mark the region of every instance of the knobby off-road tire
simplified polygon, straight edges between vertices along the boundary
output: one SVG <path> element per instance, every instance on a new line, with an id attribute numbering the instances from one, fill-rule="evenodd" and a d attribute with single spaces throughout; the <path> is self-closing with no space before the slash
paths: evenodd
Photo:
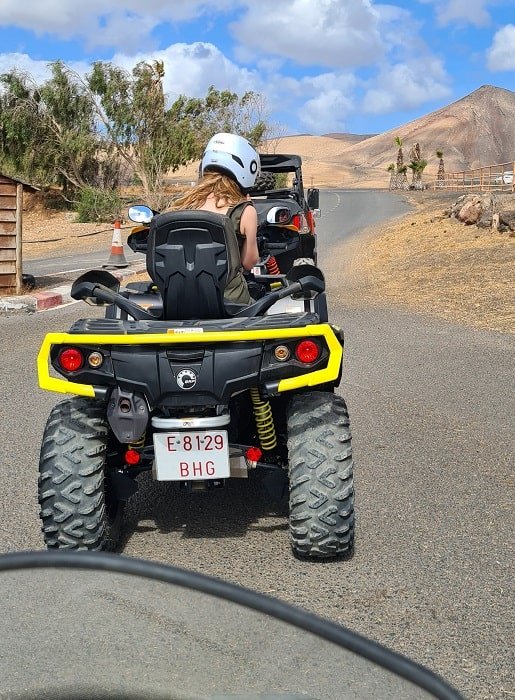
<path id="1" fill-rule="evenodd" d="M 109 428 L 106 416 L 105 404 L 95 400 L 75 397 L 57 405 L 52 409 L 44 431 L 40 457 L 39 495 L 40 513 L 45 543 L 49 549 L 59 548 L 97 550 L 114 550 L 119 539 L 124 503 L 110 498 L 109 482 L 106 476 L 106 459 Z"/>
<path id="2" fill-rule="evenodd" d="M 295 555 L 301 558 L 328 559 L 350 554 L 353 548 L 354 536 L 354 509 L 353 466 L 350 425 L 347 408 L 344 399 L 330 392 L 313 391 L 294 396 L 289 404 L 288 415 L 288 444 L 290 479 L 290 494 L 289 511 L 291 544 Z"/>

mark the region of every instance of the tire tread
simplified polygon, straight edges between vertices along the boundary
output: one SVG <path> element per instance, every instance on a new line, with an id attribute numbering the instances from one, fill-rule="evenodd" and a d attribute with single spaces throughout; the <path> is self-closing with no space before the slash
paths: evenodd
<path id="1" fill-rule="evenodd" d="M 324 559 L 338 557 L 350 554 L 353 548 L 354 536 L 354 505 L 353 464 L 350 425 L 347 407 L 343 398 L 330 392 L 313 391 L 295 395 L 290 402 L 288 412 L 288 448 L 290 467 L 290 537 L 293 550 L 297 557 Z"/>

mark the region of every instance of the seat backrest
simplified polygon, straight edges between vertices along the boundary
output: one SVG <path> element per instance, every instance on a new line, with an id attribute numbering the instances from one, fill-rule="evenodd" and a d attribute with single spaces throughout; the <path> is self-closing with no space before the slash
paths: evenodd
<path id="1" fill-rule="evenodd" d="M 230 268 L 229 255 L 228 237 L 231 233 L 232 222 L 228 217 L 206 211 L 184 210 L 165 213 L 154 217 L 151 224 L 147 250 L 147 271 L 158 288 L 163 300 L 163 320 L 170 320 L 227 318 L 227 314 L 224 304 L 224 293 Z"/>

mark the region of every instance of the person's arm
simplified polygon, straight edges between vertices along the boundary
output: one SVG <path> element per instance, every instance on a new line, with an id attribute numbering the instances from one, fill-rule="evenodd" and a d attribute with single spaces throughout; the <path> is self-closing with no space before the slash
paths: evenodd
<path id="1" fill-rule="evenodd" d="M 255 206 L 251 205 L 244 208 L 240 222 L 240 232 L 245 238 L 241 253 L 241 261 L 244 268 L 250 270 L 256 265 L 259 260 L 259 253 L 257 243 L 257 214 Z"/>

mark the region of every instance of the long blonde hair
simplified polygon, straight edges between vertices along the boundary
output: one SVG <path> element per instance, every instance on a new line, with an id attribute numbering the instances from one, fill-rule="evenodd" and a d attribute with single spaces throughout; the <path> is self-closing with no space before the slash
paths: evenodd
<path id="1" fill-rule="evenodd" d="M 170 208 L 171 210 L 188 209 L 197 209 L 204 205 L 209 195 L 215 196 L 216 207 L 220 208 L 228 206 L 233 206 L 245 200 L 246 198 L 239 186 L 231 177 L 218 172 L 211 172 L 207 171 L 203 176 L 199 183 L 188 192 L 173 203 Z"/>

